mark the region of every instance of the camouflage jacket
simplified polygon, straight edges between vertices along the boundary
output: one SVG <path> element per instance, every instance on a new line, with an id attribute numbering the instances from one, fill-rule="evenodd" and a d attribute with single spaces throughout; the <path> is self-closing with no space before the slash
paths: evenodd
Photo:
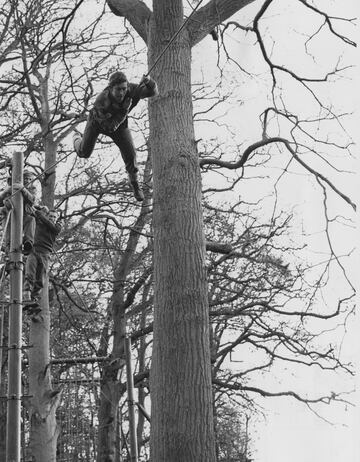
<path id="1" fill-rule="evenodd" d="M 134 83 L 129 83 L 127 92 L 122 102 L 118 103 L 112 98 L 109 87 L 106 87 L 97 97 L 93 107 L 90 112 L 90 117 L 97 122 L 101 129 L 105 133 L 113 133 L 121 125 L 127 127 L 129 113 L 138 103 L 142 99 L 154 96 L 157 94 L 157 86 L 155 81 L 150 78 L 149 82 L 145 85 L 138 85 Z"/>

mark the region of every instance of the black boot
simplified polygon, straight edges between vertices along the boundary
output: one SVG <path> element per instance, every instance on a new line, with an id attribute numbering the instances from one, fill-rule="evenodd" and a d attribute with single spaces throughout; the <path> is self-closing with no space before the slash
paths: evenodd
<path id="1" fill-rule="evenodd" d="M 80 132 L 76 130 L 74 130 L 73 139 L 73 144 L 74 150 L 79 157 L 81 157 L 80 146 L 81 146 L 82 136 Z"/>
<path id="2" fill-rule="evenodd" d="M 140 202 L 144 200 L 144 195 L 138 182 L 136 177 L 130 177 L 129 175 L 129 179 L 131 187 L 132 187 L 135 199 Z"/>
<path id="3" fill-rule="evenodd" d="M 38 314 L 41 310 L 40 305 L 39 307 L 39 302 L 36 298 L 32 297 L 31 292 L 27 290 L 26 289 L 23 293 L 23 311 L 27 313 L 25 314 L 31 315 Z"/>

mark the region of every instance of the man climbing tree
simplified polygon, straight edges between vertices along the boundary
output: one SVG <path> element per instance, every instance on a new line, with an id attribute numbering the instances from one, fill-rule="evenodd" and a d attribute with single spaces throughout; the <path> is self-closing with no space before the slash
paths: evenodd
<path id="1" fill-rule="evenodd" d="M 110 75 L 109 84 L 97 97 L 88 118 L 83 137 L 77 132 L 74 133 L 74 148 L 80 158 L 89 158 L 93 150 L 99 134 L 103 134 L 109 136 L 119 148 L 127 170 L 130 183 L 133 189 L 136 200 L 143 201 L 144 196 L 139 184 L 137 175 L 138 169 L 136 159 L 136 152 L 130 131 L 128 127 L 128 113 L 136 106 L 140 99 L 151 97 L 157 95 L 157 87 L 156 82 L 147 75 L 143 76 L 139 85 L 132 83 L 128 83 L 126 75 L 122 72 L 118 71 Z"/>
<path id="2" fill-rule="evenodd" d="M 24 283 L 23 301 L 24 301 L 28 314 L 38 314 L 41 310 L 38 303 L 40 298 L 41 292 L 44 286 L 47 273 L 48 263 L 49 257 L 53 250 L 54 243 L 57 236 L 61 230 L 61 226 L 58 220 L 58 213 L 54 210 L 49 211 L 47 207 L 35 210 L 36 225 L 33 248 L 26 261 Z"/>
<path id="3" fill-rule="evenodd" d="M 205 21 L 203 17 L 193 22 L 194 14 L 188 21 L 184 20 L 183 1 L 158 0 L 153 2 L 153 12 L 141 1 L 130 2 L 113 0 L 107 2 L 114 13 L 127 19 L 148 46 L 149 74 L 154 69 L 154 75 L 161 89 L 161 97 L 150 100 L 149 110 L 151 151 L 157 155 L 152 157 L 154 188 L 154 207 L 153 216 L 154 238 L 154 339 L 151 376 L 151 459 L 158 462 L 212 462 L 216 461 L 210 360 L 208 308 L 204 235 L 202 215 L 200 171 L 194 133 L 191 87 L 191 46 L 210 33 L 219 22 L 241 8 L 245 2 L 226 2 L 225 8 L 210 21 Z M 204 17 L 210 15 L 203 11 Z"/>

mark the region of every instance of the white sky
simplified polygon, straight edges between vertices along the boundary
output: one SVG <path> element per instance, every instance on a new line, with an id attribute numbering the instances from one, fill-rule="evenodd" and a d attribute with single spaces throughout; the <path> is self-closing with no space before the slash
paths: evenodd
<path id="1" fill-rule="evenodd" d="M 255 450 L 253 454 L 254 462 L 360 462 L 359 411 L 352 406 L 334 405 L 318 408 L 323 419 L 310 412 L 306 406 L 289 398 L 256 399 L 267 415 L 266 420 L 257 419 L 251 423 L 251 435 Z M 304 394 L 311 396 L 319 396 L 323 390 L 349 391 L 355 389 L 355 380 L 349 377 L 333 375 L 325 376 L 313 368 L 304 373 L 296 370 L 278 373 L 279 390 L 291 389 L 290 381 L 297 380 L 302 386 Z M 244 137 L 244 146 L 260 138 L 260 127 L 255 116 L 266 95 L 263 76 L 259 75 L 252 83 L 247 80 L 245 91 L 241 92 L 245 101 L 244 113 L 240 107 L 234 109 L 232 120 Z M 309 187 L 304 178 L 291 176 L 289 181 L 283 183 L 283 204 L 298 203 L 299 219 L 312 224 L 313 230 L 322 228 L 320 211 L 312 199 L 313 189 Z M 286 35 L 292 27 L 302 30 L 309 21 L 303 11 L 294 9 L 294 1 L 275 0 L 273 5 L 282 5 L 287 16 L 271 15 L 272 20 L 277 23 L 277 34 L 284 45 L 278 53 L 279 58 L 278 63 L 286 62 L 286 52 L 291 53 L 296 45 Z M 331 96 L 333 103 L 350 111 L 357 111 L 360 105 L 359 88 L 352 79 L 342 79 L 332 91 Z M 205 80 L 212 76 L 216 76 L 216 44 L 205 38 L 206 46 L 199 45 L 194 51 L 194 68 L 204 75 Z M 358 339 L 360 324 L 359 319 L 349 332 L 343 347 L 345 357 L 355 363 L 360 356 L 360 349 Z M 257 63 L 258 57 L 251 50 L 244 39 L 233 43 L 233 51 L 241 63 L 248 68 Z M 356 16 L 355 2 L 349 1 L 341 2 L 327 1 L 322 4 L 331 7 L 333 15 L 351 17 Z M 322 57 L 320 64 L 326 68 L 327 63 L 334 62 L 333 52 L 337 50 L 335 43 L 324 42 L 313 49 Z M 335 235 L 334 241 L 338 248 L 343 248 L 344 242 L 354 247 L 354 231 L 349 229 L 347 234 Z M 355 177 L 346 180 L 337 185 L 353 198 L 356 188 Z M 356 140 L 358 133 L 358 119 L 352 117 L 346 128 Z M 245 14 L 255 10 L 261 2 L 257 2 L 235 18 L 242 24 L 246 24 Z M 339 280 L 333 278 L 331 290 L 335 296 L 340 293 L 343 287 Z M 308 70 L 313 69 L 311 59 L 304 63 L 298 62 L 303 75 Z M 270 391 L 277 391 L 272 378 L 263 386 Z M 322 244 L 323 237 L 314 237 L 313 247 Z M 338 210 L 348 210 L 345 203 L 333 205 Z M 236 78 L 239 89 L 242 84 L 242 75 L 240 70 Z M 357 58 L 356 52 L 348 47 L 349 57 Z M 353 276 L 357 273 L 354 260 L 351 270 Z M 256 184 L 257 194 L 262 194 L 257 180 Z M 349 162 L 348 167 L 352 171 L 356 165 Z M 248 104 L 252 105 L 253 119 Z M 350 401 L 356 401 L 353 394 Z M 247 117 L 242 117 L 246 110 Z"/>
<path id="2" fill-rule="evenodd" d="M 324 405 L 317 409 L 321 418 L 310 412 L 306 406 L 289 398 L 262 399 L 260 402 L 268 413 L 266 421 L 255 422 L 252 435 L 256 449 L 254 456 L 254 461 L 259 462 L 358 462 L 360 458 L 360 441 L 358 434 L 360 420 L 359 416 L 358 407 L 332 404 L 331 406 Z M 313 369 L 304 376 L 297 377 L 308 389 L 309 394 L 317 395 L 324 389 L 329 388 L 335 390 L 353 389 L 354 383 L 349 377 L 346 381 L 343 376 L 332 375 L 328 384 L 323 376 L 317 369 Z M 355 362 L 360 353 L 358 341 L 359 323 L 353 325 L 344 347 L 348 357 Z M 351 401 L 356 401 L 353 395 Z"/>
<path id="3" fill-rule="evenodd" d="M 358 434 L 355 430 L 355 411 L 348 411 L 348 415 L 334 413 L 332 418 L 335 423 L 331 425 L 323 421 L 318 417 L 313 415 L 305 408 L 289 399 L 277 399 L 269 408 L 269 416 L 266 424 L 257 425 L 255 444 L 257 448 L 254 459 L 258 462 L 353 462 L 359 461 L 358 440 Z"/>

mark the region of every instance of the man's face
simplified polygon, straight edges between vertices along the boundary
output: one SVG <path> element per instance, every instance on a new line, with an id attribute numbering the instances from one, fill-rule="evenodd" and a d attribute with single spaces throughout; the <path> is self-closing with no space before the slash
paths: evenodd
<path id="1" fill-rule="evenodd" d="M 121 103 L 123 100 L 127 91 L 127 82 L 120 82 L 122 83 L 118 83 L 111 87 L 111 94 L 113 98 L 114 98 L 116 102 Z"/>
<path id="2" fill-rule="evenodd" d="M 24 175 L 23 179 L 23 183 L 25 186 L 28 185 L 34 181 L 35 177 L 34 175 Z"/>
<path id="3" fill-rule="evenodd" d="M 48 214 L 48 219 L 53 222 L 55 223 L 58 217 L 58 214 L 56 212 L 52 211 L 51 210 Z"/>

